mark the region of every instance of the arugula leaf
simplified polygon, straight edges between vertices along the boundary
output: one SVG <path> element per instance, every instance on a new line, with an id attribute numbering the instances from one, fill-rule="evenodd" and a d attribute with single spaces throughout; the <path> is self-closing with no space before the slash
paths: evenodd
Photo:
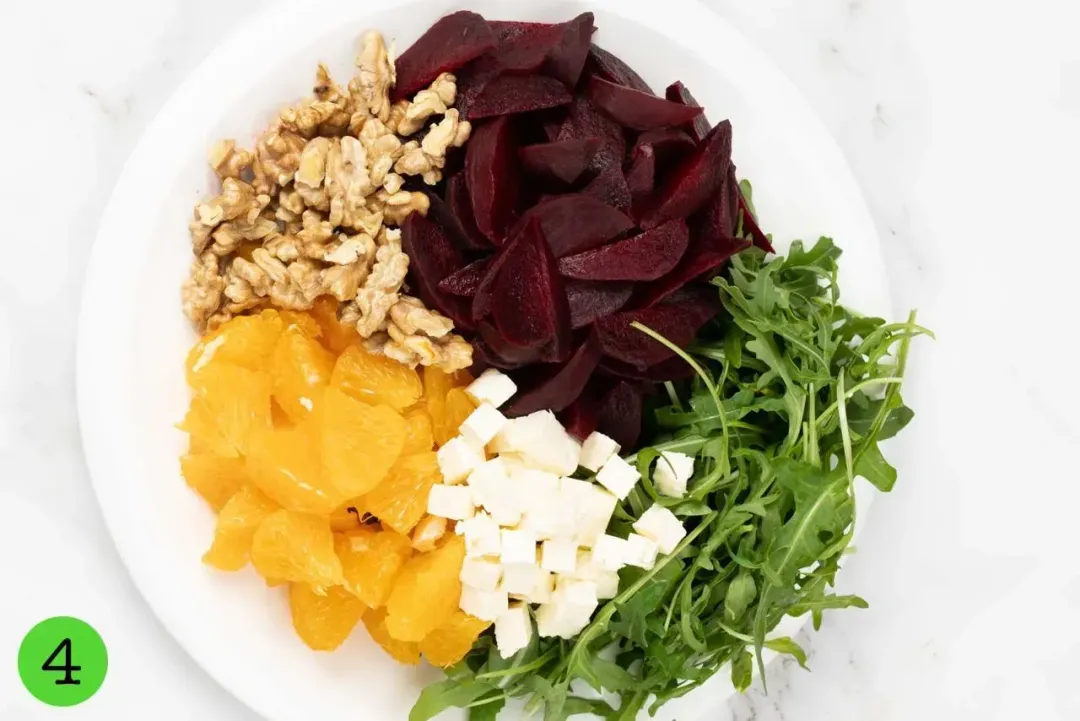
<path id="1" fill-rule="evenodd" d="M 765 641 L 764 647 L 780 653 L 787 654 L 793 656 L 802 668 L 807 669 L 807 656 L 804 650 L 799 644 L 789 637 L 780 637 Z"/>
<path id="2" fill-rule="evenodd" d="M 857 475 L 867 479 L 879 490 L 883 492 L 891 491 L 897 479 L 897 470 L 886 461 L 877 444 L 870 444 L 855 465 L 854 470 Z"/>
<path id="3" fill-rule="evenodd" d="M 409 715 L 409 721 L 427 721 L 445 710 L 455 707 L 465 707 L 486 694 L 496 691 L 495 687 L 488 684 L 474 680 L 467 680 L 463 681 L 451 679 L 428 685 L 422 692 Z"/>

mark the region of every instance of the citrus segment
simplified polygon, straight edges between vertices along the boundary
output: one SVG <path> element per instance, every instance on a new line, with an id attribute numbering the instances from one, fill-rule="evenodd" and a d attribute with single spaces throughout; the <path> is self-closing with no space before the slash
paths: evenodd
<path id="1" fill-rule="evenodd" d="M 211 547 L 203 556 L 204 562 L 221 570 L 236 571 L 243 567 L 249 560 L 254 534 L 264 519 L 278 510 L 278 506 L 258 489 L 250 485 L 244 485 L 222 508 L 216 523 L 214 538 Z"/>
<path id="2" fill-rule="evenodd" d="M 448 520 L 442 517 L 427 515 L 420 520 L 412 531 L 411 542 L 414 550 L 421 552 L 429 552 L 435 549 L 439 540 L 445 536 L 448 528 Z"/>
<path id="3" fill-rule="evenodd" d="M 430 416 L 424 408 L 415 408 L 405 412 L 406 432 L 403 454 L 407 455 L 429 451 L 433 449 L 435 444 L 432 421 Z"/>
<path id="4" fill-rule="evenodd" d="M 304 643 L 314 650 L 331 651 L 339 647 L 351 633 L 363 614 L 365 607 L 360 600 L 340 586 L 330 587 L 322 595 L 307 584 L 293 583 L 289 590 L 289 603 L 294 628 Z"/>
<path id="5" fill-rule="evenodd" d="M 309 337 L 297 326 L 290 326 L 281 335 L 272 358 L 271 373 L 273 380 L 273 397 L 293 422 L 300 422 L 310 414 L 324 387 L 328 385 L 334 365 L 334 356 L 316 341 Z"/>
<path id="6" fill-rule="evenodd" d="M 321 331 L 320 340 L 327 349 L 336 354 L 343 352 L 348 347 L 359 343 L 361 337 L 355 328 L 340 322 L 337 315 L 339 302 L 331 296 L 321 296 L 315 301 L 310 313 L 311 317 L 316 321 Z"/>
<path id="7" fill-rule="evenodd" d="M 392 468 L 383 482 L 366 495 L 365 502 L 368 512 L 374 515 L 386 526 L 403 535 L 407 535 L 425 514 L 432 485 L 442 481 L 435 452 L 427 452 L 402 457 Z"/>
<path id="8" fill-rule="evenodd" d="M 358 497 L 346 501 L 331 513 L 329 518 L 331 529 L 335 532 L 344 532 L 366 527 L 363 521 L 366 514 L 363 497 Z"/>
<path id="9" fill-rule="evenodd" d="M 271 428 L 263 430 L 253 436 L 250 455 L 246 458 L 246 468 L 249 477 L 260 489 L 286 509 L 305 513 L 330 514 L 349 496 L 339 492 L 323 480 L 317 446 L 309 422 L 293 428 Z"/>
<path id="10" fill-rule="evenodd" d="M 402 411 L 417 402 L 424 390 L 418 372 L 392 359 L 371 354 L 354 344 L 346 349 L 338 359 L 330 383 L 358 400 L 372 404 L 385 404 Z"/>
<path id="11" fill-rule="evenodd" d="M 196 392 L 187 415 L 179 428 L 198 438 L 217 455 L 226 456 L 245 455 L 248 451 L 250 437 L 255 430 L 268 427 L 270 423 L 270 377 L 266 372 L 254 371 L 235 365 L 214 363 L 206 366 L 198 374 L 194 388 Z"/>
<path id="12" fill-rule="evenodd" d="M 371 608 L 377 608 L 384 605 L 397 575 L 412 553 L 409 539 L 392 531 L 380 531 L 365 527 L 335 536 L 335 548 L 342 564 L 345 581 L 344 587 Z"/>
<path id="13" fill-rule="evenodd" d="M 381 483 L 401 454 L 406 434 L 406 422 L 398 412 L 386 405 L 375 406 L 359 401 L 336 388 L 328 388 L 323 396 L 321 418 L 322 460 L 327 482 L 337 489 L 345 498 L 363 495 Z"/>
<path id="14" fill-rule="evenodd" d="M 325 589 L 343 583 L 342 565 L 334 550 L 334 538 L 326 518 L 285 510 L 279 510 L 267 516 L 259 526 L 252 539 L 251 558 L 253 566 L 264 578 L 281 579 L 297 583 L 307 583 L 319 589 Z"/>
<path id="15" fill-rule="evenodd" d="M 256 371 L 265 369 L 284 325 L 277 311 L 267 310 L 255 315 L 239 316 L 232 319 L 199 340 L 188 353 L 185 365 L 189 384 L 195 387 L 197 376 L 210 365 L 227 364 L 236 365 Z"/>
<path id="16" fill-rule="evenodd" d="M 247 480 L 243 459 L 236 457 L 222 457 L 207 453 L 196 453 L 183 456 L 180 460 L 182 474 L 187 484 L 212 506 L 215 511 L 220 511 L 226 504 L 240 489 Z"/>
<path id="17" fill-rule="evenodd" d="M 415 556 L 407 562 L 397 577 L 387 602 L 387 629 L 393 637 L 399 640 L 419 642 L 432 631 L 449 623 L 458 607 L 461 593 L 460 573 L 465 554 L 465 544 L 462 536 L 453 536 L 441 547 L 430 553 Z"/>
<path id="18" fill-rule="evenodd" d="M 420 653 L 418 644 L 414 642 L 405 642 L 394 639 L 390 634 L 386 625 L 386 609 L 371 610 L 363 615 L 362 620 L 371 637 L 387 654 L 400 663 L 408 665 L 417 665 L 420 661 Z"/>
<path id="19" fill-rule="evenodd" d="M 447 393 L 439 414 L 432 413 L 433 427 L 436 442 L 440 447 L 458 434 L 461 425 L 477 406 L 462 388 L 451 388 Z"/>
<path id="20" fill-rule="evenodd" d="M 419 644 L 420 650 L 431 665 L 445 668 L 459 662 L 469 651 L 479 637 L 491 624 L 456 609 L 453 614 L 449 623 L 431 632 Z"/>

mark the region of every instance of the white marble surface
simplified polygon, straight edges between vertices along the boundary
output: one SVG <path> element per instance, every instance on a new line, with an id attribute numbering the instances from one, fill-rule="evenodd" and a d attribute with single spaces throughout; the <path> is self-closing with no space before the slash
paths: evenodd
<path id="1" fill-rule="evenodd" d="M 868 198 L 881 232 L 898 314 L 915 305 L 940 339 L 917 346 L 907 401 L 919 411 L 914 427 L 892 446 L 902 483 L 879 505 L 842 582 L 871 600 L 871 609 L 828 616 L 821 632 L 809 638 L 812 674 L 782 663 L 771 670 L 768 697 L 755 690 L 718 710 L 717 721 L 1069 720 L 1080 718 L 1080 567 L 1075 530 L 1080 489 L 1075 453 L 1080 447 L 1080 391 L 1074 380 L 1078 243 L 1074 209 L 1080 191 L 1080 48 L 1073 39 L 1079 18 L 1072 0 L 817 0 L 710 0 L 713 6 L 754 40 L 796 81 L 841 144 Z M 74 416 L 73 346 L 83 268 L 103 203 L 140 131 L 184 76 L 239 22 L 279 0 L 39 1 L 0 9 L 0 76 L 7 99 L 0 117 L 7 169 L 0 178 L 2 217 L 8 219 L 0 284 L 0 653 L 11 658 L 22 635 L 36 620 L 63 612 L 85 617 L 107 636 L 112 662 L 109 679 L 94 701 L 67 713 L 39 707 L 22 690 L 9 662 L 0 671 L 0 719 L 78 718 L 251 719 L 255 716 L 203 674 L 159 625 L 135 591 L 113 550 L 89 487 Z"/>

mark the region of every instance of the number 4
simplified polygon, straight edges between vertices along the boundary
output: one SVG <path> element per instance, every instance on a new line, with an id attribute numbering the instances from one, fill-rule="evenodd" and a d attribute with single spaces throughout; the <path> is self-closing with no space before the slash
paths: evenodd
<path id="1" fill-rule="evenodd" d="M 72 672 L 82 670 L 82 666 L 76 666 L 72 665 L 71 652 L 71 638 L 65 638 L 56 648 L 40 668 L 44 671 L 60 671 L 64 672 L 64 677 L 55 681 L 55 685 L 80 685 L 80 681 L 72 677 Z M 62 650 L 64 654 L 64 666 L 53 665 L 53 663 L 61 653 Z"/>

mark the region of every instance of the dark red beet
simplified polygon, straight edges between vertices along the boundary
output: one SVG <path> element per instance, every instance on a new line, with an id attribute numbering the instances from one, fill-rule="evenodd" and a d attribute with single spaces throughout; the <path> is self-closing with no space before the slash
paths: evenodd
<path id="1" fill-rule="evenodd" d="M 479 374 L 485 369 L 491 367 L 506 371 L 518 370 L 534 363 L 536 359 L 531 359 L 524 361 L 508 361 L 490 348 L 481 337 L 474 337 L 472 341 L 473 349 L 473 364 L 470 371 L 474 374 Z"/>
<path id="2" fill-rule="evenodd" d="M 554 178 L 568 184 L 575 182 L 586 169 L 601 146 L 603 141 L 599 138 L 580 138 L 525 146 L 519 149 L 519 157 L 525 171 L 537 175 Z"/>
<path id="3" fill-rule="evenodd" d="M 681 358 L 673 357 L 642 370 L 628 364 L 608 358 L 604 358 L 599 365 L 600 371 L 604 374 L 614 378 L 633 381 L 646 381 L 652 383 L 674 380 L 681 380 L 689 378 L 695 375 L 693 368 Z"/>
<path id="4" fill-rule="evenodd" d="M 716 126 L 691 155 L 668 174 L 656 197 L 641 219 L 642 228 L 654 227 L 674 218 L 685 218 L 693 214 L 705 204 L 722 185 L 730 164 L 732 137 L 730 122 L 725 120 Z"/>
<path id="5" fill-rule="evenodd" d="M 508 115 L 477 124 L 467 145 L 466 166 L 465 170 L 469 194 L 477 228 L 496 245 L 501 245 L 505 238 L 505 233 L 512 220 L 517 200 L 519 185 L 516 155 Z"/>
<path id="6" fill-rule="evenodd" d="M 566 277 L 581 280 L 614 281 L 643 281 L 654 280 L 674 269 L 686 251 L 689 240 L 689 232 L 685 222 L 678 219 L 632 237 L 574 255 L 561 258 L 558 263 L 559 272 Z"/>
<path id="7" fill-rule="evenodd" d="M 677 267 L 665 276 L 651 283 L 638 286 L 634 293 L 634 307 L 649 308 L 663 301 L 690 282 L 716 270 L 734 255 L 750 246 L 751 241 L 730 237 L 712 240 L 700 238 L 693 243 Z"/>
<path id="8" fill-rule="evenodd" d="M 684 130 L 677 128 L 663 128 L 642 133 L 637 139 L 631 153 L 631 158 L 634 151 L 644 146 L 651 146 L 656 156 L 658 168 L 663 169 L 682 161 L 692 153 L 696 147 L 696 143 Z"/>
<path id="9" fill-rule="evenodd" d="M 408 97 L 425 88 L 442 73 L 456 70 L 472 60 L 495 48 L 496 40 L 487 22 L 478 14 L 467 11 L 459 11 L 445 16 L 432 25 L 416 42 L 396 59 L 396 83 L 392 91 L 392 99 L 396 101 Z"/>
<path id="10" fill-rule="evenodd" d="M 590 434 L 596 430 L 598 409 L 596 399 L 588 388 L 568 407 L 559 414 L 560 423 L 565 427 L 568 433 L 583 442 Z"/>
<path id="11" fill-rule="evenodd" d="M 626 151 L 626 140 L 622 127 L 597 109 L 582 95 L 578 95 L 571 104 L 556 139 L 561 140 L 600 137 L 603 141 L 603 145 L 593 158 L 590 169 L 600 173 L 612 167 L 622 168 Z"/>
<path id="12" fill-rule="evenodd" d="M 635 209 L 639 208 L 651 197 L 654 190 L 656 170 L 656 155 L 653 146 L 647 144 L 637 146 L 631 151 L 625 177 L 632 201 L 632 205 Z"/>
<path id="13" fill-rule="evenodd" d="M 408 278 L 410 287 L 428 306 L 452 319 L 459 328 L 470 330 L 471 324 L 468 312 L 469 304 L 464 300 L 441 291 L 438 286 L 440 281 L 462 267 L 465 260 L 441 226 L 419 213 L 413 213 L 406 220 L 402 228 L 402 248 L 410 259 Z"/>
<path id="14" fill-rule="evenodd" d="M 531 208 L 524 214 L 518 227 L 534 218 L 538 221 L 552 253 L 558 258 L 598 246 L 634 227 L 634 223 L 628 216 L 589 196 L 582 194 L 566 194 L 548 199 Z"/>
<path id="15" fill-rule="evenodd" d="M 627 381 L 619 381 L 600 400 L 597 418 L 597 430 L 609 436 L 627 450 L 634 448 L 641 431 L 643 397 L 637 386 Z"/>
<path id="16" fill-rule="evenodd" d="M 459 111 L 461 117 L 468 117 L 473 104 L 487 85 L 503 71 L 497 60 L 491 55 L 486 55 L 473 61 L 460 70 L 457 74 L 457 94 L 455 102 L 455 106 Z"/>
<path id="17" fill-rule="evenodd" d="M 632 311 L 626 311 L 598 319 L 594 325 L 599 333 L 601 348 L 605 356 L 621 361 L 643 370 L 674 355 L 667 347 L 631 326 L 631 322 L 639 322 L 656 332 L 678 347 L 684 347 L 691 342 L 699 329 L 720 311 L 720 306 L 715 291 L 706 290 L 699 293 L 688 293 L 677 302 L 673 300 L 650 308 Z"/>
<path id="18" fill-rule="evenodd" d="M 472 303 L 471 312 L 472 319 L 478 321 L 489 314 L 495 301 L 495 286 L 502 268 L 509 259 L 512 251 L 517 247 L 516 242 L 517 237 L 524 228 L 513 234 L 506 244 L 490 257 L 488 266 L 485 275 L 477 287 Z"/>
<path id="19" fill-rule="evenodd" d="M 456 230 L 461 233 L 469 250 L 491 249 L 492 245 L 490 241 L 477 227 L 475 222 L 471 199 L 465 173 L 463 172 L 450 177 L 446 181 L 446 201 L 449 209 L 457 220 Z"/>
<path id="20" fill-rule="evenodd" d="M 631 68 L 624 61 L 594 44 L 590 48 L 587 66 L 590 74 L 608 81 L 643 92 L 655 95 L 647 83 Z"/>
<path id="21" fill-rule="evenodd" d="M 632 195 L 626 178 L 622 171 L 616 164 L 600 172 L 581 192 L 586 195 L 594 198 L 609 206 L 625 213 L 629 211 L 632 205 Z"/>
<path id="22" fill-rule="evenodd" d="M 699 107 L 692 107 L 662 99 L 650 94 L 593 76 L 588 80 L 587 93 L 592 103 L 624 127 L 640 131 L 645 131 L 682 125 L 690 122 L 704 111 Z"/>
<path id="23" fill-rule="evenodd" d="M 493 359 L 504 364 L 513 365 L 518 367 L 537 362 L 540 358 L 543 347 L 543 344 L 525 347 L 514 345 L 508 342 L 489 321 L 480 321 L 477 326 L 480 337 L 491 352 Z"/>
<path id="24" fill-rule="evenodd" d="M 745 199 L 740 191 L 738 195 L 739 208 L 742 215 L 744 233 L 749 233 L 753 243 L 757 247 L 767 252 L 775 252 L 768 238 L 762 231 L 758 225 L 756 219 L 746 203 Z"/>
<path id="25" fill-rule="evenodd" d="M 483 258 L 467 265 L 444 278 L 438 285 L 440 290 L 451 295 L 470 298 L 474 297 L 485 275 L 490 262 L 489 258 Z"/>
<path id="26" fill-rule="evenodd" d="M 599 282 L 567 280 L 565 286 L 571 317 L 571 326 L 575 330 L 592 324 L 596 319 L 619 311 L 629 300 L 633 291 L 633 285 L 628 283 L 605 283 Z"/>
<path id="27" fill-rule="evenodd" d="M 549 53 L 547 62 L 544 66 L 544 71 L 549 75 L 561 81 L 569 88 L 574 88 L 577 84 L 589 53 L 592 35 L 595 31 L 594 16 L 592 12 L 585 12 L 561 26 L 562 31 L 556 43 Z"/>
<path id="28" fill-rule="evenodd" d="M 695 98 L 681 81 L 677 81 L 666 89 L 665 97 L 670 101 L 693 107 L 701 107 Z M 711 126 L 705 115 L 701 114 L 693 119 L 686 128 L 696 142 L 701 142 L 709 132 Z"/>
<path id="29" fill-rule="evenodd" d="M 540 378 L 518 395 L 506 412 L 508 416 L 515 417 L 546 409 L 554 411 L 560 411 L 569 406 L 581 393 L 590 379 L 600 360 L 600 350 L 595 334 L 591 334 L 569 359 L 565 364 Z"/>
<path id="30" fill-rule="evenodd" d="M 571 94 L 559 80 L 540 75 L 522 75 L 504 74 L 489 82 L 472 103 L 467 116 L 470 120 L 534 111 L 569 104 L 572 99 Z"/>
<path id="31" fill-rule="evenodd" d="M 492 54 L 503 70 L 525 73 L 532 73 L 538 71 L 562 35 L 564 26 L 555 24 L 508 21 L 490 21 L 490 26 L 498 41 L 498 46 Z"/>
<path id="32" fill-rule="evenodd" d="M 696 220 L 696 227 L 700 235 L 712 239 L 735 237 L 739 206 L 739 192 L 734 165 L 731 165 L 720 189 L 703 209 Z"/>

